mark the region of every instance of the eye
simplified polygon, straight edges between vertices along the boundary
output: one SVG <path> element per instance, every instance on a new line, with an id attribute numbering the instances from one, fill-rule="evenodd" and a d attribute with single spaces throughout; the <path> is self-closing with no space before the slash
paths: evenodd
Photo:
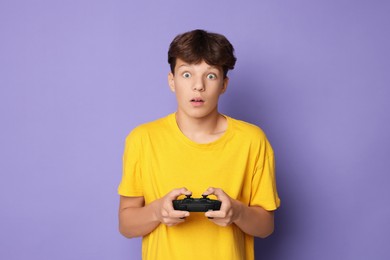
<path id="1" fill-rule="evenodd" d="M 211 73 L 207 75 L 207 79 L 215 79 L 218 77 L 213 73 Z"/>
<path id="2" fill-rule="evenodd" d="M 190 78 L 191 76 L 192 75 L 188 72 L 186 72 L 181 75 L 185 78 Z"/>

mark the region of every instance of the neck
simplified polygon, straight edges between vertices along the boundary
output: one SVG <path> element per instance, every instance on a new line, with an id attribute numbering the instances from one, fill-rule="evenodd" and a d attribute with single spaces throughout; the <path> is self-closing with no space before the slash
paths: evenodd
<path id="1" fill-rule="evenodd" d="M 176 121 L 182 133 L 190 139 L 196 142 L 201 143 L 206 143 L 214 141 L 224 134 L 227 128 L 226 118 L 217 112 L 207 116 L 207 117 L 198 118 L 190 117 L 179 112 L 176 112 Z"/>

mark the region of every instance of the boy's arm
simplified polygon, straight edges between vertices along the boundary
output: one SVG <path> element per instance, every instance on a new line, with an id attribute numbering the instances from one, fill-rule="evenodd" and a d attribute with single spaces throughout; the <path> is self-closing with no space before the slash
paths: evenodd
<path id="1" fill-rule="evenodd" d="M 185 211 L 177 211 L 173 209 L 172 201 L 181 195 L 189 195 L 192 193 L 184 188 L 173 190 L 161 199 L 156 200 L 146 206 L 144 197 L 130 197 L 120 196 L 119 217 L 119 230 L 122 235 L 129 238 L 147 235 L 160 225 L 160 223 L 166 224 L 167 226 L 171 226 L 179 224 L 185 221 L 185 217 L 189 216 L 189 212 Z"/>
<path id="2" fill-rule="evenodd" d="M 222 203 L 220 211 L 210 211 L 205 213 L 206 217 L 211 218 L 210 220 L 216 224 L 222 226 L 226 226 L 233 223 L 239 227 L 244 232 L 253 236 L 264 238 L 272 234 L 274 229 L 274 214 L 272 211 L 268 211 L 258 206 L 248 206 L 237 200 L 230 198 L 222 189 L 214 188 L 210 188 L 203 194 L 206 195 L 215 194 Z"/>

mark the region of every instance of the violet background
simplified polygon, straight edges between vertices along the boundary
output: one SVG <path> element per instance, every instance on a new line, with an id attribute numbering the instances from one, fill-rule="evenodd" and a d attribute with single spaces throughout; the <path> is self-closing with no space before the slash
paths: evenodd
<path id="1" fill-rule="evenodd" d="M 2 1 L 0 8 L 0 259 L 140 259 L 140 239 L 124 239 L 117 231 L 118 196 L 116 190 L 121 177 L 121 159 L 125 137 L 133 127 L 175 111 L 175 99 L 165 80 L 169 69 L 166 56 L 169 43 L 177 33 L 199 28 L 221 33 L 227 36 L 235 47 L 238 60 L 236 69 L 229 74 L 231 79 L 228 91 L 221 100 L 220 112 L 257 124 L 266 132 L 274 148 L 277 161 L 277 179 L 282 206 L 276 213 L 276 232 L 266 240 L 256 239 L 256 259 L 390 259 L 389 239 L 390 229 L 389 189 L 390 147 L 389 99 L 390 95 L 390 3 L 386 1 L 332 0 L 268 1 L 75 1 Z"/>

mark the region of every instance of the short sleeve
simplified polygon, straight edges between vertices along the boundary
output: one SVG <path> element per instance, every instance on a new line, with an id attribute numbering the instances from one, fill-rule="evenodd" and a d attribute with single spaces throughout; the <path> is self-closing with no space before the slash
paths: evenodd
<path id="1" fill-rule="evenodd" d="M 123 196 L 129 196 L 127 197 L 138 196 L 143 196 L 142 180 L 141 163 L 141 155 L 142 141 L 138 132 L 134 130 L 126 137 L 125 147 L 123 155 L 123 163 L 122 178 L 118 188 L 118 193 Z"/>
<path id="2" fill-rule="evenodd" d="M 252 206 L 260 206 L 266 210 L 271 211 L 277 209 L 280 205 L 280 200 L 277 192 L 275 176 L 275 161 L 273 151 L 271 146 L 266 140 L 264 147 L 260 149 L 260 150 L 254 175 L 252 181 L 252 190 L 250 204 Z"/>

